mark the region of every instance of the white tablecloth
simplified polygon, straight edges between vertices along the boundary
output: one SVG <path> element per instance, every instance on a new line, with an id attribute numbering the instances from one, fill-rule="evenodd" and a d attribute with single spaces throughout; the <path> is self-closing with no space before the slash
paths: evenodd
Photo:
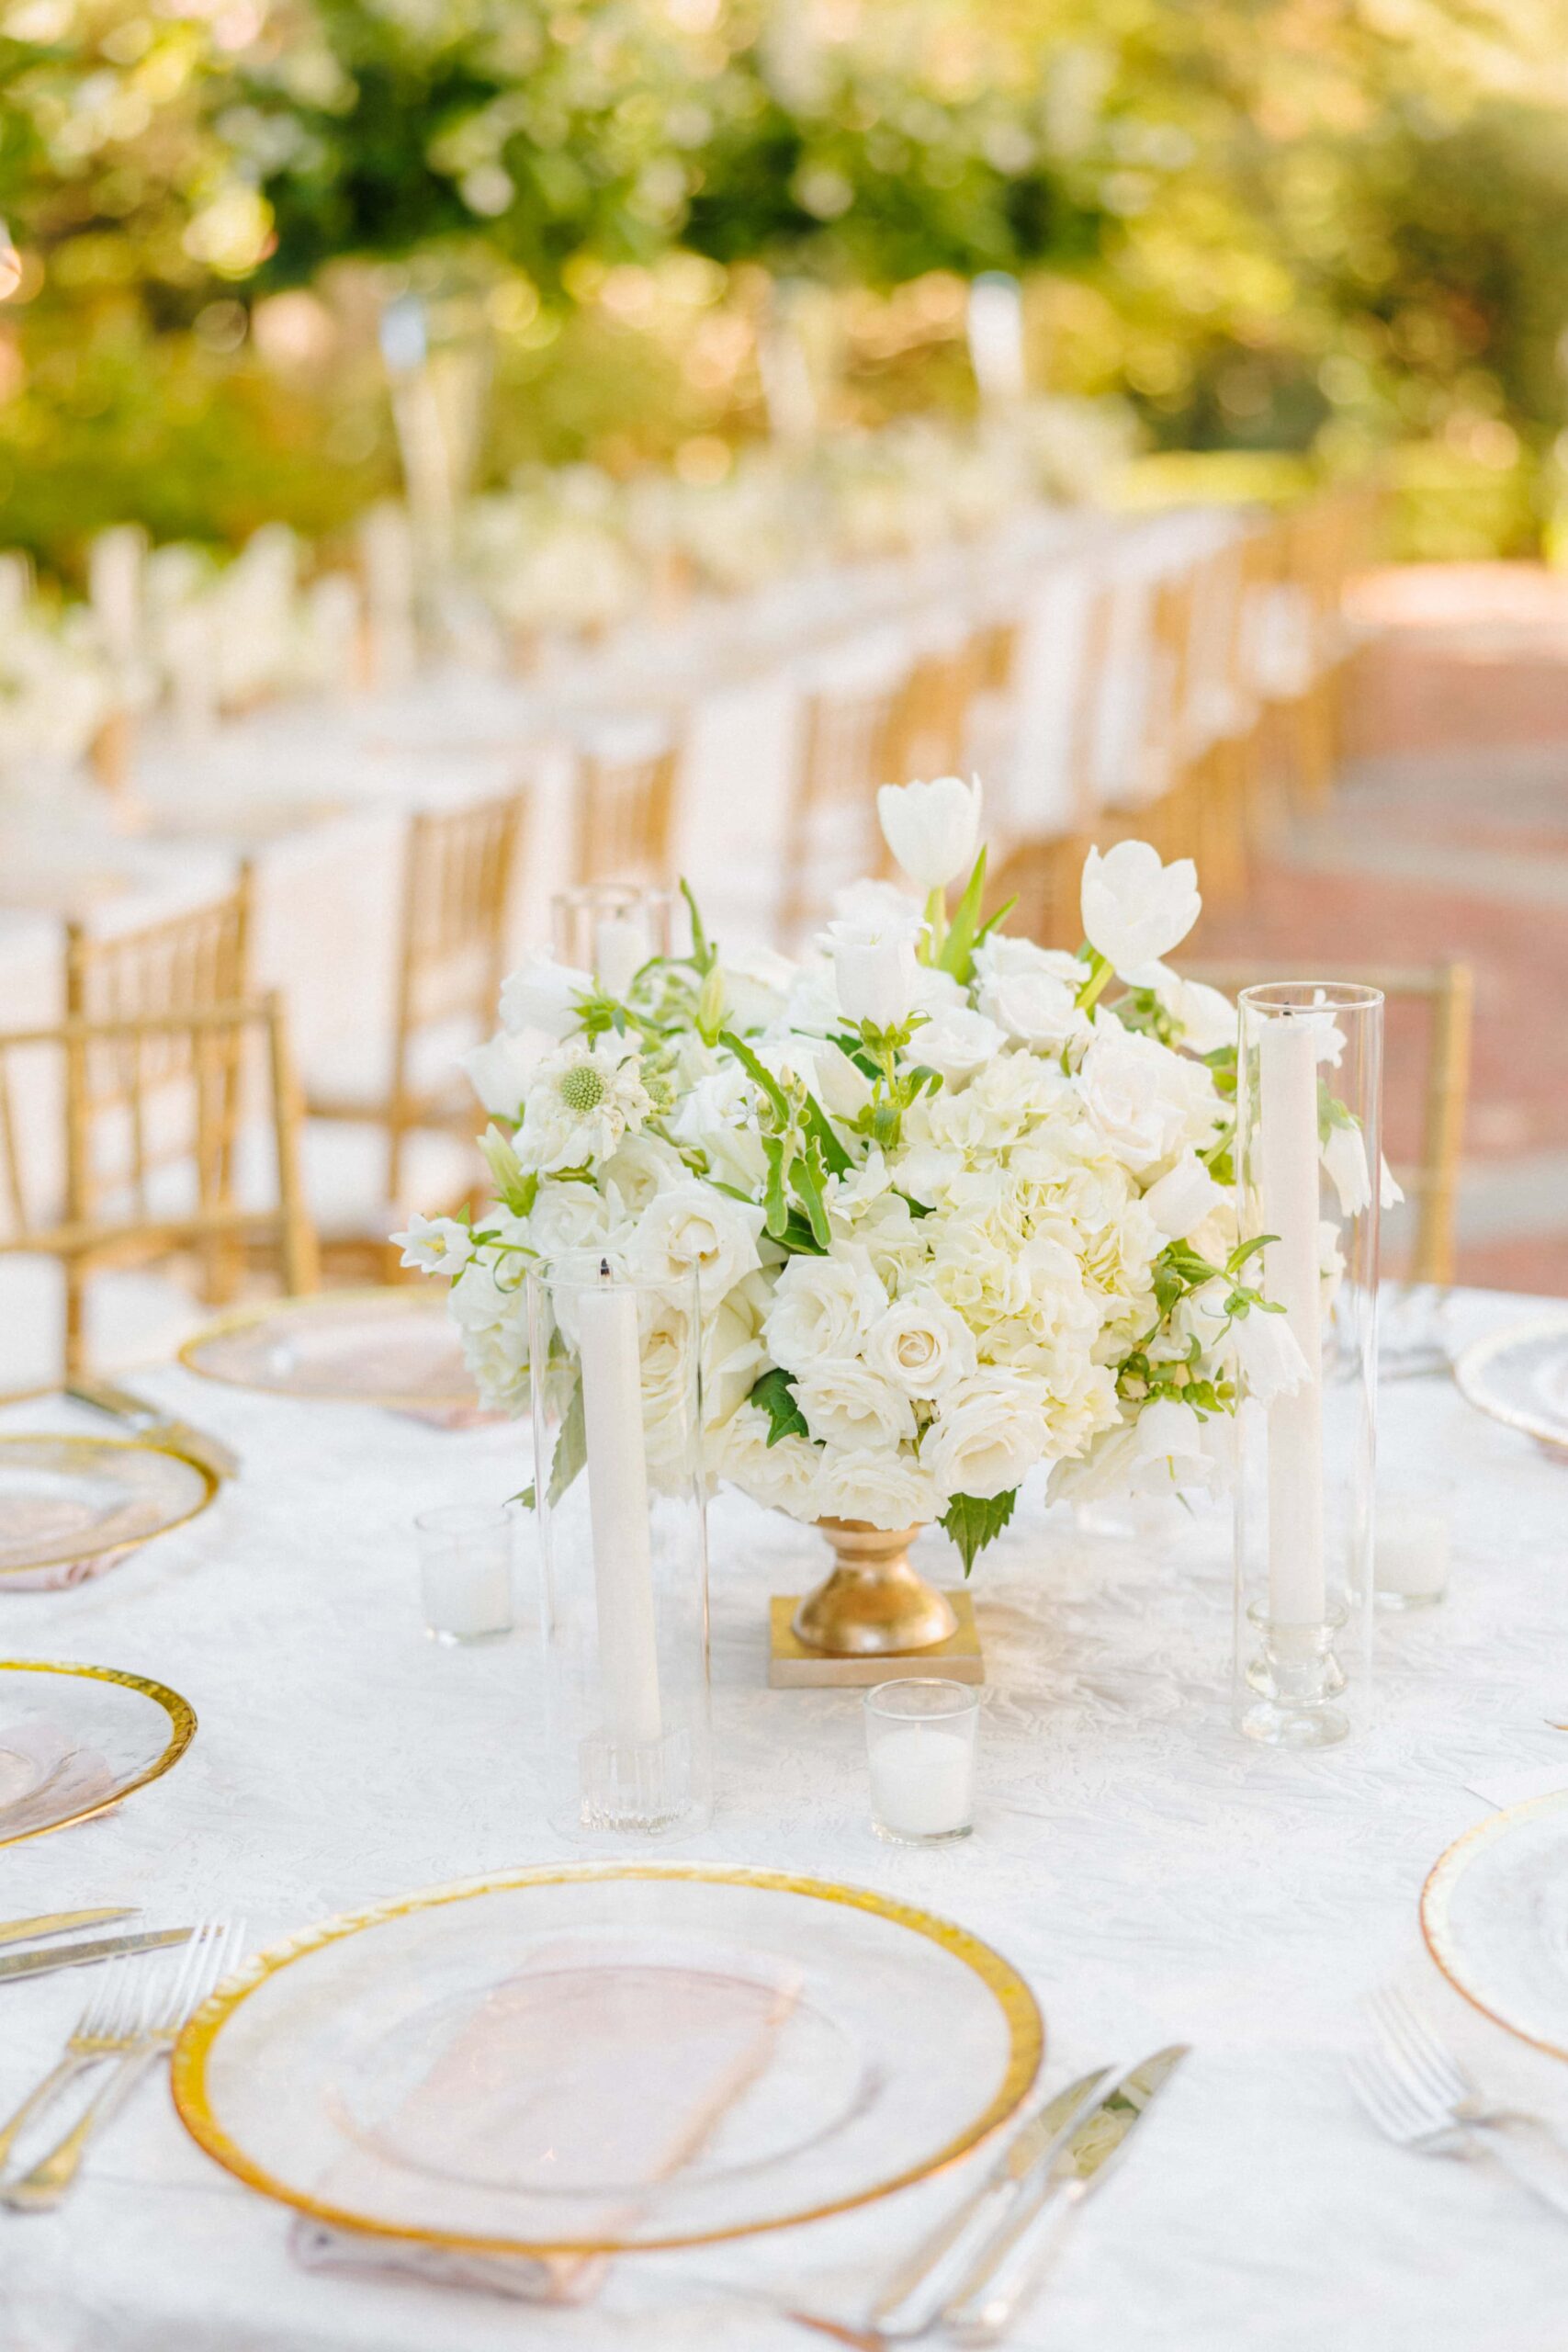
<path id="1" fill-rule="evenodd" d="M 976 1574 L 987 1665 L 978 1828 L 967 1843 L 922 1852 L 873 1838 L 856 1697 L 765 1690 L 764 1598 L 796 1584 L 817 1539 L 728 1498 L 711 1515 L 719 1806 L 711 1833 L 675 1851 L 863 1883 L 957 1917 L 1027 1969 L 1047 2014 L 1049 2080 L 1180 2037 L 1196 2045 L 1117 2180 L 1088 2208 L 1053 2285 L 1014 2339 L 1039 2351 L 1525 2352 L 1568 2302 L 1568 2227 L 1485 2169 L 1418 2158 L 1382 2143 L 1354 2109 L 1340 2074 L 1359 1995 L 1404 1969 L 1497 2086 L 1561 2103 L 1568 2076 L 1467 2012 L 1418 1955 L 1416 1895 L 1437 1853 L 1487 1809 L 1469 1781 L 1568 1762 L 1568 1739 L 1544 1721 L 1568 1715 L 1568 1474 L 1429 1379 L 1384 1389 L 1382 1446 L 1388 1471 L 1456 1473 L 1454 1591 L 1443 1608 L 1383 1626 L 1374 1727 L 1359 1743 L 1307 1758 L 1253 1751 L 1227 1729 L 1229 1576 L 1224 1522 L 1203 1522 L 1161 1556 L 1088 1539 L 1028 1506 Z M 532 1640 L 447 1653 L 422 1638 L 409 1532 L 412 1511 L 441 1498 L 501 1498 L 517 1487 L 525 1440 L 513 1429 L 446 1436 L 368 1410 L 253 1399 L 170 1370 L 146 1385 L 242 1449 L 245 1473 L 210 1512 L 99 1581 L 62 1594 L 0 1596 L 6 1653 L 112 1665 L 161 1677 L 193 1701 L 201 1726 L 184 1762 L 114 1815 L 0 1853 L 0 1917 L 126 1900 L 176 1921 L 230 1905 L 247 1914 L 254 1941 L 423 1885 L 562 1855 L 539 1804 L 537 1679 Z M 542 2312 L 473 2293 L 303 2274 L 287 2254 L 287 2215 L 230 2180 L 186 2140 L 161 2092 L 147 2089 L 118 2124 L 57 2217 L 0 2217 L 0 2341 L 8 2352 L 457 2352 L 525 2343 L 584 2352 L 804 2345 L 765 2301 L 779 2292 L 845 2313 L 957 2181 L 940 2182 L 852 2217 L 720 2251 L 624 2261 L 593 2307 Z M 0 2103 L 8 2105 L 52 2053 L 84 1994 L 65 1976 L 0 1988 Z M 1473 1295 L 1460 1303 L 1462 1336 L 1529 1314 L 1529 1301 Z M 0 1416 L 6 1429 L 86 1426 L 73 1408 L 39 1399 Z"/>

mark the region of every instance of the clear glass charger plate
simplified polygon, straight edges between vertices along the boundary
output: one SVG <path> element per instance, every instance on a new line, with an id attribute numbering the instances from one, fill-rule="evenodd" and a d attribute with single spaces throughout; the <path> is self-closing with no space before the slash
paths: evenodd
<path id="1" fill-rule="evenodd" d="M 1423 1888 L 1420 1908 L 1423 1933 L 1433 1960 L 1461 1995 L 1503 2028 L 1556 2057 L 1568 2059 L 1568 1789 L 1501 1811 L 1461 1838 L 1438 1860 Z"/>
<path id="2" fill-rule="evenodd" d="M 0 1661 L 0 1847 L 90 1818 L 160 1776 L 178 1761 L 195 1735 L 196 1716 L 188 1702 L 165 1685 L 112 1668 L 28 1660 Z"/>
<path id="3" fill-rule="evenodd" d="M 0 1589 L 45 1589 L 78 1582 L 103 1572 L 142 1544 L 192 1519 L 213 1499 L 219 1482 L 209 1468 L 180 1453 L 134 1440 L 84 1436 L 8 1435 L 0 1438 Z"/>
<path id="4" fill-rule="evenodd" d="M 459 1334 L 447 1314 L 445 1296 L 396 1288 L 332 1291 L 237 1311 L 193 1337 L 180 1351 L 181 1363 L 198 1374 L 243 1388 L 315 1400 L 364 1403 L 414 1412 L 451 1415 L 476 1408 L 475 1385 L 463 1362 Z"/>
<path id="5" fill-rule="evenodd" d="M 1466 1350 L 1455 1364 L 1455 1380 L 1468 1401 L 1489 1416 L 1532 1437 L 1554 1454 L 1568 1457 L 1568 1315 L 1495 1334 Z"/>
<path id="6" fill-rule="evenodd" d="M 1044 2026 L 1028 1984 L 1000 1955 L 955 1925 L 878 1894 L 783 1874 L 712 1866 L 604 1863 L 521 1870 L 416 1895 L 311 1929 L 254 1958 L 192 2021 L 175 2056 L 175 2100 L 187 2130 L 221 2165 L 254 2188 L 331 2225 L 451 2249 L 502 2255 L 582 2254 L 711 2242 L 825 2216 L 880 2197 L 951 2164 L 1014 2113 L 1039 2071 Z"/>

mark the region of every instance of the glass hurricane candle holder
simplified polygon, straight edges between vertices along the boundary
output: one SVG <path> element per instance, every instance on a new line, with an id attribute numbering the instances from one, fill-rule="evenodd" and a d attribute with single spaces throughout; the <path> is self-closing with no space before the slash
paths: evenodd
<path id="1" fill-rule="evenodd" d="M 424 1620 L 429 1637 L 444 1645 L 469 1644 L 500 1638 L 511 1631 L 513 1620 L 513 1521 L 509 1509 L 452 1504 L 423 1511 L 415 1517 Z"/>
<path id="2" fill-rule="evenodd" d="M 966 1838 L 972 1831 L 979 1692 L 975 1687 L 942 1678 L 910 1678 L 889 1681 L 868 1690 L 864 1702 L 873 1824 L 877 1835 L 893 1842 L 924 1844 Z"/>
<path id="3" fill-rule="evenodd" d="M 586 1252 L 530 1272 L 528 1294 L 551 1823 L 566 1837 L 603 1832 L 646 1836 L 698 1830 L 711 1815 L 707 1582 L 698 1391 L 700 1336 L 697 1283 L 656 1286 L 626 1280 Z"/>
<path id="4" fill-rule="evenodd" d="M 625 997 L 637 971 L 653 957 L 668 956 L 671 946 L 673 905 L 671 892 L 617 884 L 592 884 L 558 892 L 552 901 L 554 951 L 558 961 L 581 970 L 592 970 L 603 993 L 618 1000 Z"/>
<path id="5" fill-rule="evenodd" d="M 1293 982 L 1257 987 L 1242 992 L 1235 1159 L 1241 1237 L 1269 1237 L 1241 1275 L 1280 1310 L 1295 1349 L 1294 1378 L 1280 1373 L 1278 1347 L 1238 1351 L 1255 1365 L 1250 1385 L 1244 1362 L 1236 1428 L 1235 1715 L 1242 1733 L 1270 1745 L 1308 1748 L 1347 1736 L 1368 1684 L 1371 1649 L 1383 999 L 1378 989 L 1348 984 Z"/>

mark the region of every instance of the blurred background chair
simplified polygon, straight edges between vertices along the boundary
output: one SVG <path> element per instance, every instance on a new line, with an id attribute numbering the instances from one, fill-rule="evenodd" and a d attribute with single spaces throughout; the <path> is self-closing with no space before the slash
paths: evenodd
<path id="1" fill-rule="evenodd" d="M 803 697 L 796 757 L 785 815 L 775 929 L 781 944 L 794 947 L 808 922 L 826 919 L 834 886 L 882 866 L 883 854 L 875 819 L 875 794 L 882 783 L 903 779 L 899 768 L 906 718 L 903 697 L 908 674 L 906 649 L 890 636 L 876 636 L 852 647 L 808 671 Z"/>
<path id="2" fill-rule="evenodd" d="M 197 1298 L 215 1252 L 227 1260 L 243 1247 L 262 1252 L 288 1295 L 313 1289 L 317 1276 L 315 1238 L 299 1170 L 299 1106 L 281 1002 L 276 994 L 164 1012 L 112 1015 L 0 1034 L 0 1172 L 7 1217 L 0 1238 L 0 1318 L 6 1328 L 6 1386 L 18 1389 L 162 1356 L 208 1317 Z M 42 1197 L 30 1182 L 20 1147 L 14 1083 L 20 1064 L 42 1056 L 59 1064 L 63 1111 L 63 1183 L 55 1198 Z M 270 1139 L 270 1168 L 248 1196 L 239 1184 L 237 1142 L 250 1096 Z M 185 1281 L 145 1273 L 154 1261 L 184 1260 Z"/>

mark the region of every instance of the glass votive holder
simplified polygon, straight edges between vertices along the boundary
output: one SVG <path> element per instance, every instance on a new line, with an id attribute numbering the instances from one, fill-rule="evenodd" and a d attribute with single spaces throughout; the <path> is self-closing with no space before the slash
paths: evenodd
<path id="1" fill-rule="evenodd" d="M 864 1702 L 873 1826 L 877 1835 L 895 1843 L 925 1844 L 967 1837 L 972 1831 L 979 1693 L 977 1688 L 938 1677 L 893 1679 L 868 1690 Z"/>
<path id="2" fill-rule="evenodd" d="M 442 1645 L 468 1645 L 501 1638 L 512 1631 L 513 1521 L 510 1509 L 460 1504 L 430 1509 L 415 1516 L 423 1613 L 427 1635 Z"/>
<path id="3" fill-rule="evenodd" d="M 1445 1598 L 1449 1587 L 1451 1544 L 1451 1494 L 1447 1481 L 1436 1479 L 1378 1486 L 1374 1521 L 1374 1600 L 1379 1612 L 1406 1612 L 1435 1605 Z"/>

